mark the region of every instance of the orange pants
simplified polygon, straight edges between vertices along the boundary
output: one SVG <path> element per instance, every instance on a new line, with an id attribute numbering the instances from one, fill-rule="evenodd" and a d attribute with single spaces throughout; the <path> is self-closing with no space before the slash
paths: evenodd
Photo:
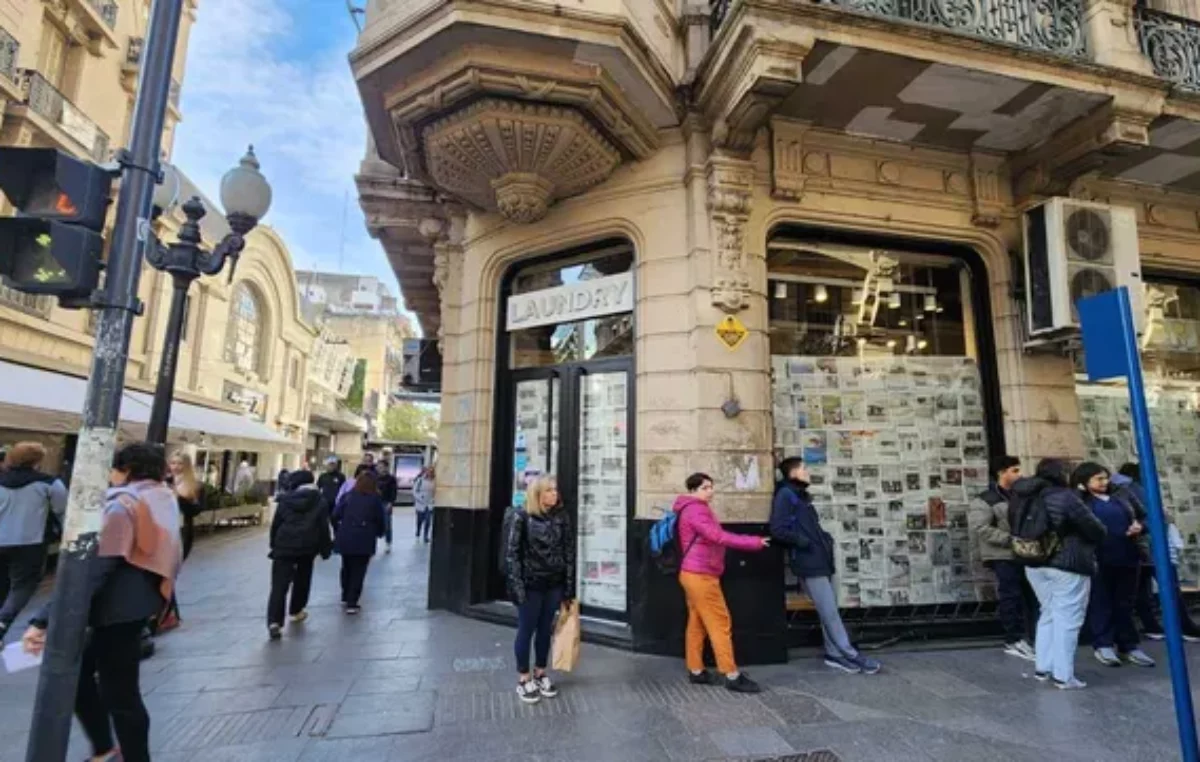
<path id="1" fill-rule="evenodd" d="M 697 672 L 703 669 L 703 647 L 706 635 L 711 642 L 718 669 L 724 676 L 738 672 L 734 657 L 731 619 L 718 577 L 682 571 L 679 575 L 679 581 L 684 591 L 688 609 L 688 618 L 685 642 L 685 652 L 686 666 L 690 671 Z"/>

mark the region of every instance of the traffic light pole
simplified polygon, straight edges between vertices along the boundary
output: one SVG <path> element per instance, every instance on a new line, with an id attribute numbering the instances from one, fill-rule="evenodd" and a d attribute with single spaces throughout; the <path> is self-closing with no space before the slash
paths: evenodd
<path id="1" fill-rule="evenodd" d="M 184 0 L 153 0 L 128 152 L 121 152 L 122 177 L 104 287 L 95 306 L 99 311 L 92 364 L 74 468 L 53 597 L 53 607 L 38 684 L 26 762 L 60 762 L 66 759 L 72 715 L 91 600 L 88 572 L 89 562 L 96 554 L 118 425 L 133 318 L 141 307 L 137 295 L 144 248 L 151 240 L 150 223 L 153 192 L 158 181 L 161 141 L 172 68 Z"/>

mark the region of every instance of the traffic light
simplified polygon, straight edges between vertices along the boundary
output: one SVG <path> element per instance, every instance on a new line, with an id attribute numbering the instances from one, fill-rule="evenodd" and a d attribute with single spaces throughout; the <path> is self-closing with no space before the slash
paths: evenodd
<path id="1" fill-rule="evenodd" d="M 7 286 L 29 293 L 74 297 L 88 297 L 97 288 L 104 242 L 102 235 L 113 177 L 109 173 L 89 162 L 82 161 L 54 149 L 0 148 L 0 188 L 19 212 L 16 217 L 0 219 L 0 275 Z"/>

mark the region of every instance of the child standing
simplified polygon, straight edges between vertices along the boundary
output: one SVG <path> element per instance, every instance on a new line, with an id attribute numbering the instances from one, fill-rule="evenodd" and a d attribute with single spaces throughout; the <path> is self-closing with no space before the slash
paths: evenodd
<path id="1" fill-rule="evenodd" d="M 770 521 L 771 536 L 789 549 L 790 566 L 816 608 L 823 629 L 826 666 L 854 674 L 875 674 L 882 668 L 879 662 L 861 654 L 851 643 L 839 613 L 832 578 L 835 572 L 832 537 L 820 527 L 819 518 L 808 494 L 809 475 L 801 458 L 786 458 L 781 465 L 786 484 L 776 494 Z"/>

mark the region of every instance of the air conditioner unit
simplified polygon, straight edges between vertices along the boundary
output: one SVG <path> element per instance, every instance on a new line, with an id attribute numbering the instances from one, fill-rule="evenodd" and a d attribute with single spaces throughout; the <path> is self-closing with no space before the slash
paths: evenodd
<path id="1" fill-rule="evenodd" d="M 1136 215 L 1132 209 L 1062 198 L 1054 198 L 1026 211 L 1024 218 L 1025 278 L 1029 335 L 1031 339 L 1049 339 L 1071 336 L 1078 330 L 1079 320 L 1076 303 L 1079 299 L 1124 286 L 1128 287 L 1135 322 L 1139 335 L 1144 326 L 1143 285 L 1141 277 Z"/>

